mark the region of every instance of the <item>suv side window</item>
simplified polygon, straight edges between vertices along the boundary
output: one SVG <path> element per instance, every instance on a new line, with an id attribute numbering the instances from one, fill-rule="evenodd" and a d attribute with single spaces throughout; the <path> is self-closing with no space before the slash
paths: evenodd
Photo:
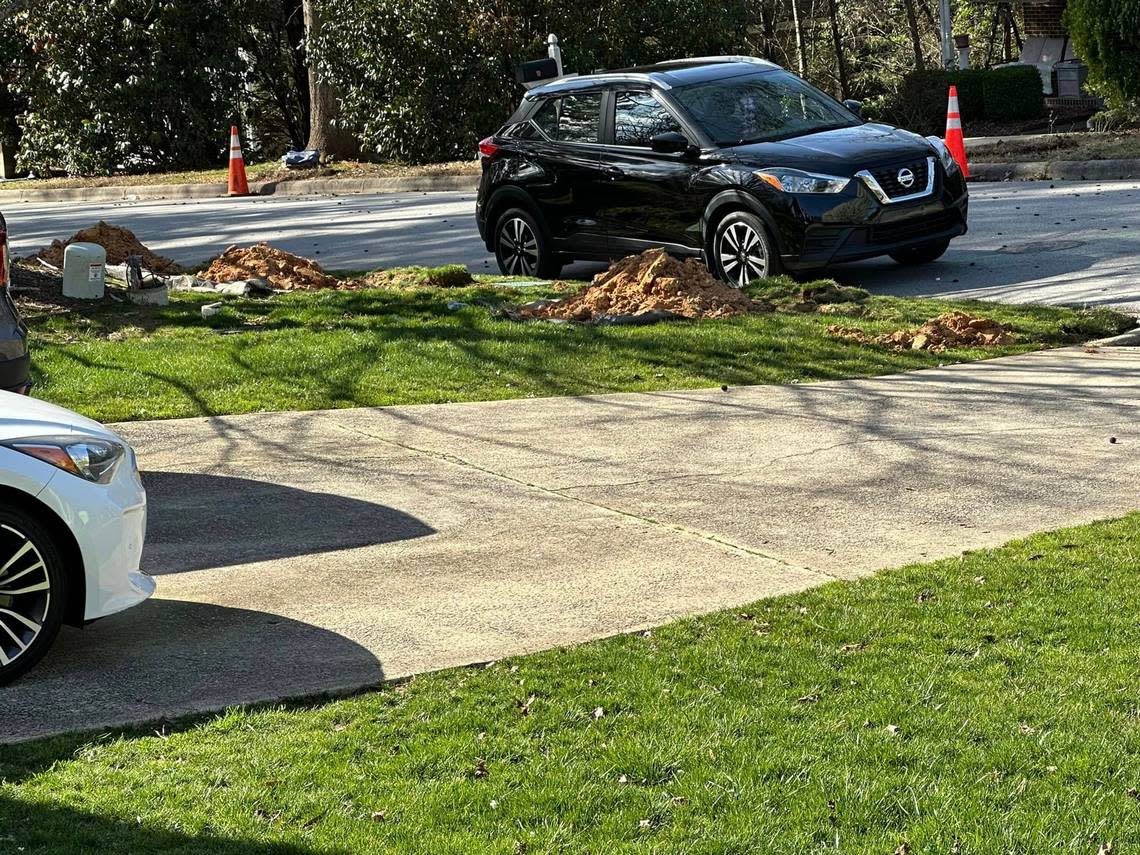
<path id="1" fill-rule="evenodd" d="M 601 95 L 596 93 L 591 94 L 569 95 L 548 100 L 535 115 L 532 121 L 552 140 L 583 143 L 597 143 L 599 139 Z"/>
<path id="2" fill-rule="evenodd" d="M 665 132 L 683 133 L 681 126 L 665 107 L 658 102 L 648 91 L 617 91 L 615 97 L 614 144 L 649 148 L 652 137 Z"/>

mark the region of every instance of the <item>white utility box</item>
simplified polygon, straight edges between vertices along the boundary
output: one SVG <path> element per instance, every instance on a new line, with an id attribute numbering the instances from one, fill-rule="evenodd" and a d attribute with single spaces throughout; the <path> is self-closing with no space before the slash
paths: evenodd
<path id="1" fill-rule="evenodd" d="M 70 298 L 81 299 L 100 299 L 104 297 L 105 291 L 106 263 L 106 250 L 101 246 L 91 243 L 71 243 L 65 249 L 63 271 L 63 295 Z"/>

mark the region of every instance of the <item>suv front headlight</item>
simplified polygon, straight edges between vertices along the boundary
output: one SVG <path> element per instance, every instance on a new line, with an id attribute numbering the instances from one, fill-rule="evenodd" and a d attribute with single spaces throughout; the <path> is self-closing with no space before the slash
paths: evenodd
<path id="1" fill-rule="evenodd" d="M 73 475 L 95 483 L 106 484 L 112 480 L 118 465 L 125 453 L 124 447 L 119 443 L 96 437 L 65 435 L 10 440 L 0 444 L 48 463 Z"/>
<path id="2" fill-rule="evenodd" d="M 778 190 L 790 193 L 807 193 L 812 194 L 841 192 L 852 179 L 824 174 L 816 174 L 789 168 L 766 168 L 753 172 L 756 176 Z"/>
<path id="3" fill-rule="evenodd" d="M 925 139 L 935 150 L 947 174 L 952 174 L 959 169 L 957 162 L 941 138 L 934 136 L 928 136 Z"/>

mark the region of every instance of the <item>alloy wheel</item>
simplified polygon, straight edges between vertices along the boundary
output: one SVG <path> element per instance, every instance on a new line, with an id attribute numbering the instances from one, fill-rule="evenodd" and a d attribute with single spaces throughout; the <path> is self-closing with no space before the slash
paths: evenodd
<path id="1" fill-rule="evenodd" d="M 0 667 L 12 664 L 28 650 L 40 635 L 47 620 L 51 601 L 51 580 L 44 557 L 36 545 L 26 534 L 7 524 L 0 524 Z"/>
<path id="2" fill-rule="evenodd" d="M 500 229 L 499 240 L 499 254 L 507 275 L 518 275 L 533 276 L 538 268 L 539 257 L 538 242 L 533 230 L 525 220 L 515 217 L 504 222 Z"/>
<path id="3" fill-rule="evenodd" d="M 769 268 L 766 244 L 754 228 L 746 222 L 737 221 L 728 225 L 721 234 L 717 249 L 720 264 L 727 279 L 742 288 L 754 279 L 766 276 Z"/>

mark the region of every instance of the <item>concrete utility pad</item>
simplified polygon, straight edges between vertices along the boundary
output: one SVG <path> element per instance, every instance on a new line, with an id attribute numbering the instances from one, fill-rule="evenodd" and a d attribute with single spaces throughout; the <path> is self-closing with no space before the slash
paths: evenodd
<path id="1" fill-rule="evenodd" d="M 1140 464 L 1140 348 L 1077 348 L 880 378 L 806 385 L 243 416 L 122 425 L 138 451 L 152 499 L 152 528 L 144 565 L 160 576 L 159 595 L 153 602 L 80 631 L 67 630 L 43 667 L 5 691 L 0 741 L 369 685 L 388 678 L 590 639 L 897 565 L 997 544 L 1031 532 L 1117 515 L 1136 509 Z"/>

